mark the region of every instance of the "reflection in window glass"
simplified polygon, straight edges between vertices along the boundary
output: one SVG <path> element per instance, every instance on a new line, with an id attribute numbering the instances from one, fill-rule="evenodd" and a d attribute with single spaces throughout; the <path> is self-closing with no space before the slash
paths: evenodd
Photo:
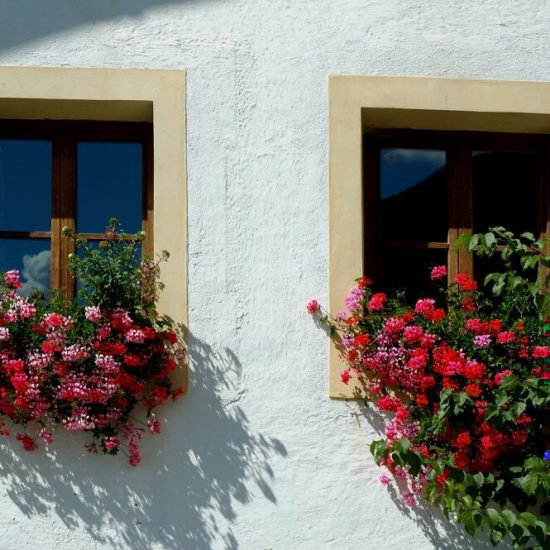
<path id="1" fill-rule="evenodd" d="M 77 146 L 77 231 L 82 232 L 103 232 L 109 218 L 115 217 L 121 222 L 125 232 L 132 233 L 141 230 L 142 208 L 142 145 L 138 143 L 104 142 L 80 142 Z"/>
<path id="2" fill-rule="evenodd" d="M 380 154 L 380 191 L 382 219 L 382 239 L 389 240 L 429 241 L 447 242 L 448 230 L 448 203 L 446 157 L 446 152 L 441 150 L 390 148 L 382 148 Z"/>
<path id="3" fill-rule="evenodd" d="M 51 245 L 49 239 L 0 239 L 0 272 L 3 273 L 9 270 L 15 269 L 20 270 L 22 286 L 19 293 L 27 296 L 31 294 L 33 290 L 38 290 L 49 296 L 51 266 Z"/>
<path id="4" fill-rule="evenodd" d="M 435 297 L 437 294 L 436 290 L 437 286 L 431 281 L 430 274 L 431 269 L 438 265 L 447 265 L 448 250 L 444 249 L 387 249 L 382 252 L 383 268 L 382 276 L 384 290 L 392 293 L 398 290 L 405 291 L 408 304 L 414 304 L 417 299 L 424 297 Z"/>
<path id="5" fill-rule="evenodd" d="M 489 227 L 503 226 L 515 233 L 530 231 L 536 234 L 537 230 L 537 156 L 533 153 L 481 151 L 473 151 L 473 232 L 486 231 Z"/>
<path id="6" fill-rule="evenodd" d="M 51 227 L 52 145 L 50 141 L 24 140 L 0 140 L 0 230 L 23 231 L 50 231 Z"/>

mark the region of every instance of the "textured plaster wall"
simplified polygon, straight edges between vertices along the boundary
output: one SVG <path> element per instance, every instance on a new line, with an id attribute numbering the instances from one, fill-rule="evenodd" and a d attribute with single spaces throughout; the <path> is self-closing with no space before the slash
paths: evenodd
<path id="1" fill-rule="evenodd" d="M 184 68 L 188 71 L 189 320 L 192 366 L 190 395 L 165 411 L 164 434 L 143 443 L 144 463 L 137 469 L 129 469 L 123 460 L 84 455 L 74 438 L 60 437 L 50 453 L 22 454 L 7 442 L 0 447 L 0 549 L 237 549 L 386 549 L 405 546 L 410 550 L 474 548 L 469 538 L 430 513 L 405 509 L 377 481 L 378 473 L 367 449 L 379 423 L 354 404 L 327 399 L 327 339 L 307 318 L 303 305 L 312 296 L 327 302 L 327 76 L 331 73 L 351 73 L 550 80 L 550 3 L 546 0 L 256 0 L 70 0 L 0 0 L 0 65 Z"/>

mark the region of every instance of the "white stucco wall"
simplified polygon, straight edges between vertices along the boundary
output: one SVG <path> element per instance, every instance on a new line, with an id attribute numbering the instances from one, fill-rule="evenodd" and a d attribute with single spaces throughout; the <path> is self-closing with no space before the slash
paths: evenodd
<path id="1" fill-rule="evenodd" d="M 468 536 L 424 512 L 403 509 L 381 485 L 368 449 L 377 422 L 366 419 L 354 404 L 327 399 L 327 339 L 307 317 L 303 306 L 312 296 L 327 302 L 327 76 L 331 73 L 349 73 L 550 80 L 550 3 L 546 0 L 294 0 L 48 0 L 0 0 L 0 65 L 185 68 L 188 74 L 189 322 L 192 366 L 190 395 L 164 410 L 164 434 L 143 443 L 144 463 L 131 470 L 122 459 L 85 455 L 73 437 L 59 437 L 50 453 L 21 454 L 16 441 L 3 441 L 0 450 L 0 550 L 156 549 L 316 550 L 321 549 L 472 549 Z"/>

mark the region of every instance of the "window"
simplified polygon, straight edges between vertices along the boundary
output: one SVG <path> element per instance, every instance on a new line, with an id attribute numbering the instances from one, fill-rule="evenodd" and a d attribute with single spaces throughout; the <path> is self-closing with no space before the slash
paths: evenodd
<path id="1" fill-rule="evenodd" d="M 0 271 L 16 268 L 21 271 L 24 285 L 22 291 L 28 294 L 35 288 L 47 294 L 50 288 L 59 290 L 66 298 L 74 294 L 74 281 L 67 271 L 67 255 L 74 252 L 71 241 L 63 237 L 61 231 L 63 226 L 71 226 L 92 242 L 100 239 L 108 218 L 115 215 L 121 221 L 126 232 L 133 233 L 143 229 L 147 234 L 142 251 L 151 256 L 153 239 L 152 127 L 150 123 L 109 123 L 78 121 L 50 122 L 0 121 Z"/>
<path id="2" fill-rule="evenodd" d="M 111 123 L 108 134 L 97 136 L 96 142 L 133 142 L 127 137 L 115 138 L 115 133 L 127 123 L 148 124 L 152 135 L 149 154 L 152 160 L 146 164 L 148 170 L 147 181 L 154 180 L 154 197 L 147 195 L 147 209 L 154 205 L 154 221 L 147 212 L 149 241 L 147 245 L 152 253 L 158 253 L 165 249 L 171 252 L 170 260 L 161 267 L 161 278 L 166 287 L 159 300 L 159 311 L 187 325 L 187 218 L 186 169 L 186 73 L 181 70 L 121 69 L 87 69 L 44 67 L 0 67 L 0 121 L 17 120 L 19 124 L 43 121 L 58 124 L 62 121 L 88 121 L 90 130 L 93 122 L 104 124 L 103 130 Z M 9 195 L 11 202 L 21 198 L 26 212 L 36 208 L 36 216 L 7 217 L 1 230 L 10 232 L 23 231 L 23 237 L 14 234 L 1 240 L 3 250 L 19 246 L 16 239 L 22 237 L 29 246 L 27 256 L 43 252 L 50 245 L 50 251 L 62 250 L 54 242 L 59 236 L 59 228 L 47 220 L 56 220 L 55 213 L 65 209 L 58 223 L 61 227 L 74 219 L 78 226 L 78 202 L 71 198 L 53 204 L 46 196 L 48 185 L 52 186 L 51 195 L 60 197 L 53 184 L 63 179 L 46 176 L 61 169 L 59 160 L 65 151 L 56 151 L 55 140 L 42 136 L 33 143 L 34 150 L 22 152 L 29 161 L 22 164 L 27 180 L 30 171 L 41 175 L 43 184 L 26 197 Z M 178 374 L 177 384 L 187 387 L 187 373 L 182 369 Z M 63 272 L 55 273 L 52 269 L 52 284 L 63 288 L 64 282 L 56 282 Z M 97 152 L 83 146 L 81 154 L 91 160 Z M 37 232 L 26 224 L 29 218 L 33 218 Z M 78 173 L 62 180 L 77 182 Z M 63 164 L 74 169 L 78 159 Z M 95 227 L 88 229 L 84 226 L 80 230 L 96 233 Z M 77 131 L 86 129 L 82 123 L 76 123 Z M 101 212 L 93 219 L 103 224 Z M 93 142 L 95 138 L 81 140 L 86 143 Z M 51 265 L 59 265 L 55 257 Z M 20 250 L 13 253 L 20 259 Z M 92 164 L 92 168 L 99 170 L 100 166 Z M 48 164 L 51 157 L 51 172 Z M 7 139 L 15 140 L 11 134 Z"/>
<path id="3" fill-rule="evenodd" d="M 550 168 L 548 139 L 550 135 L 550 83 L 470 80 L 434 78 L 352 76 L 330 76 L 329 85 L 329 269 L 330 311 L 337 312 L 342 308 L 343 300 L 353 281 L 365 270 L 382 274 L 414 274 L 421 265 L 447 260 L 451 272 L 466 271 L 480 277 L 489 267 L 453 251 L 452 244 L 460 233 L 502 223 L 513 229 L 529 224 L 538 232 L 550 233 L 548 187 Z M 354 387 L 342 384 L 339 375 L 342 368 L 337 347 L 331 346 L 329 392 L 332 397 L 349 398 L 354 397 Z M 407 193 L 417 208 L 416 219 L 411 209 L 405 210 L 397 195 Z M 431 223 L 425 223 L 426 208 L 437 201 L 444 206 L 431 213 Z M 395 177 L 407 161 L 413 164 L 398 184 Z M 429 186 L 431 190 L 425 204 L 419 198 Z M 505 189 L 495 198 L 493 189 Z"/>
<path id="4" fill-rule="evenodd" d="M 370 224 L 364 223 L 365 235 L 364 272 L 387 289 L 406 289 L 410 302 L 433 291 L 427 273 L 431 266 L 444 264 L 448 265 L 449 281 L 460 271 L 475 276 L 480 282 L 492 268 L 488 261 L 474 258 L 464 250 L 455 250 L 455 242 L 462 233 L 485 231 L 488 227 L 501 225 L 517 233 L 527 231 L 543 237 L 546 225 L 545 199 L 546 185 L 544 171 L 549 162 L 547 153 L 550 140 L 544 135 L 471 132 L 442 132 L 368 129 L 364 134 L 365 162 L 364 220 L 370 220 Z"/>

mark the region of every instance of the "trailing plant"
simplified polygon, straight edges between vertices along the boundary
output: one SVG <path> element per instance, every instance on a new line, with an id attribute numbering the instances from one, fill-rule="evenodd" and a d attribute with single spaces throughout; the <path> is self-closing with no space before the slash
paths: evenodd
<path id="1" fill-rule="evenodd" d="M 179 335 L 179 328 L 169 319 L 158 315 L 156 309 L 158 294 L 162 287 L 159 281 L 159 263 L 169 257 L 165 252 L 156 260 L 140 258 L 140 248 L 145 234 L 127 235 L 121 231 L 119 221 L 111 219 L 99 246 L 93 246 L 80 235 L 64 227 L 64 234 L 75 241 L 76 253 L 70 257 L 70 267 L 82 285 L 77 298 L 67 302 L 56 296 L 48 304 L 38 292 L 28 298 L 17 294 L 21 284 L 18 271 L 5 272 L 0 283 L 0 414 L 17 427 L 16 437 L 29 452 L 36 449 L 38 440 L 50 445 L 56 428 L 89 433 L 93 439 L 85 446 L 89 451 L 115 455 L 122 451 L 129 455 L 129 464 L 135 466 L 141 461 L 138 442 L 147 429 L 153 433 L 160 433 L 160 423 L 153 411 L 170 398 L 176 399 L 183 390 L 172 386 L 170 374 L 185 357 L 185 347 Z M 145 411 L 144 423 L 132 416 L 139 404 Z M 10 436 L 11 428 L 0 418 L 0 434 Z"/>
<path id="2" fill-rule="evenodd" d="M 470 235 L 465 234 L 457 241 L 457 246 L 466 246 L 469 252 L 475 252 L 480 258 L 500 257 L 502 264 L 503 270 L 489 274 L 485 277 L 484 284 L 490 287 L 493 296 L 498 298 L 492 302 L 504 318 L 512 316 L 537 318 L 537 311 L 539 319 L 547 319 L 550 315 L 550 296 L 549 292 L 550 274 L 550 257 L 547 252 L 548 239 L 537 239 L 531 232 L 525 232 L 518 236 L 502 227 L 496 227 L 485 233 Z"/>
<path id="3" fill-rule="evenodd" d="M 508 535 L 516 548 L 550 548 L 550 529 L 548 522 L 550 495 L 550 352 L 548 341 L 550 325 L 545 322 L 548 311 L 548 257 L 544 251 L 545 244 L 527 233 L 517 237 L 502 228 L 495 228 L 486 233 L 464 238 L 461 242 L 480 257 L 502 258 L 503 270 L 486 276 L 487 293 L 480 291 L 476 282 L 464 273 L 449 282 L 445 265 L 431 269 L 431 278 L 440 291 L 439 298 L 421 298 L 411 308 L 400 295 L 393 297 L 373 290 L 371 280 L 359 278 L 345 300 L 346 310 L 332 318 L 315 300 L 308 304 L 308 311 L 332 331 L 347 366 L 340 375 L 345 385 L 353 380 L 366 406 L 372 406 L 386 414 L 385 437 L 370 444 L 374 460 L 386 471 L 379 477 L 383 484 L 396 484 L 406 504 L 413 505 L 422 499 L 441 508 L 446 515 L 458 520 L 472 536 L 480 529 L 487 529 L 494 546 Z"/>

